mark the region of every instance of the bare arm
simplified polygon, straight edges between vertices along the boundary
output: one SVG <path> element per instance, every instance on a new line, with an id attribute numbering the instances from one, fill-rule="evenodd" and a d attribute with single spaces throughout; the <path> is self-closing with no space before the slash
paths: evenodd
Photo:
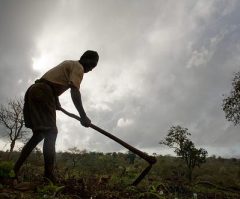
<path id="1" fill-rule="evenodd" d="M 75 106 L 78 111 L 81 118 L 82 119 L 81 124 L 86 127 L 89 127 L 91 123 L 91 121 L 87 116 L 85 112 L 82 104 L 81 95 L 80 91 L 75 87 L 71 87 L 71 97 L 73 102 Z"/>

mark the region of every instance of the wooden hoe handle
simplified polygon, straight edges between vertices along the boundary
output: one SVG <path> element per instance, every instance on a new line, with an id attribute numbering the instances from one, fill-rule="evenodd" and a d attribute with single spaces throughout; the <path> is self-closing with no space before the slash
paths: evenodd
<path id="1" fill-rule="evenodd" d="M 90 127 L 95 130 L 106 136 L 115 141 L 126 148 L 132 152 L 136 154 L 145 160 L 150 164 L 149 167 L 146 168 L 133 184 L 133 185 L 137 185 L 141 180 L 149 171 L 151 169 L 152 165 L 156 163 L 157 160 L 156 159 L 154 156 L 150 156 L 147 154 L 139 150 L 132 146 L 115 136 L 108 132 L 93 124 L 91 124 Z M 74 114 L 67 111 L 61 107 L 60 110 L 67 115 L 80 121 L 81 121 L 81 118 L 78 116 Z"/>

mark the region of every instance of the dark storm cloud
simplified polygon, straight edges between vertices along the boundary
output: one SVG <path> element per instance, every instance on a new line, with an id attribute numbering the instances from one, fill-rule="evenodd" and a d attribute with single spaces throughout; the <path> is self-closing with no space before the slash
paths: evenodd
<path id="1" fill-rule="evenodd" d="M 193 135 L 194 140 L 198 146 L 203 146 L 209 148 L 213 145 L 220 147 L 228 147 L 230 151 L 231 147 L 237 146 L 240 140 L 238 131 L 238 127 L 231 127 L 231 132 L 229 129 L 232 125 L 225 120 L 223 111 L 221 109 L 223 94 L 230 92 L 230 84 L 233 73 L 239 70 L 239 38 L 238 9 L 239 5 L 231 5 L 226 8 L 224 3 L 215 1 L 212 5 L 205 4 L 208 8 L 208 13 L 201 13 L 204 5 L 193 4 L 189 7 L 183 9 L 179 4 L 180 13 L 172 16 L 168 15 L 167 25 L 163 22 L 163 17 L 158 15 L 154 22 L 155 26 L 148 26 L 148 34 L 152 35 L 155 30 L 160 30 L 156 39 L 156 44 L 152 44 L 146 41 L 137 45 L 137 49 L 126 48 L 125 53 L 129 53 L 128 49 L 137 53 L 127 60 L 131 64 L 131 59 L 145 60 L 147 67 L 139 77 L 143 82 L 140 86 L 142 91 L 141 97 L 136 97 L 134 93 L 128 93 L 127 97 L 113 103 L 110 106 L 112 110 L 106 118 L 112 124 L 117 124 L 118 119 L 123 118 L 134 118 L 134 124 L 124 129 L 118 128 L 111 128 L 120 132 L 120 136 L 128 140 L 135 145 L 147 148 L 154 147 L 158 148 L 158 141 L 165 136 L 170 126 L 174 124 L 179 124 L 188 128 Z M 161 26 L 168 28 L 168 26 L 176 26 L 175 32 L 169 31 L 172 42 L 167 43 L 167 46 L 161 47 L 161 43 L 157 44 L 158 40 L 165 36 L 161 31 Z M 142 26 L 133 27 L 136 29 L 145 25 L 143 20 Z M 163 16 L 170 10 L 165 10 Z M 178 15 L 183 17 L 177 20 Z M 210 151 L 211 154 L 217 151 Z M 231 152 L 224 154 L 231 155 Z M 148 35 L 144 35 L 145 40 Z M 179 22 L 182 26 L 178 27 Z"/>
<path id="2" fill-rule="evenodd" d="M 29 84 L 28 79 L 33 80 L 44 72 L 41 68 L 37 71 L 32 70 L 32 58 L 38 59 L 42 57 L 60 60 L 69 57 L 79 57 L 79 53 L 87 48 L 96 49 L 100 55 L 99 65 L 92 73 L 85 76 L 81 88 L 85 109 L 93 122 L 135 146 L 160 153 L 162 150 L 158 143 L 166 134 L 171 125 L 178 124 L 188 128 L 196 145 L 208 148 L 210 153 L 221 151 L 222 155 L 236 156 L 240 154 L 239 143 L 239 127 L 235 127 L 225 119 L 221 106 L 223 95 L 229 93 L 231 86 L 231 80 L 233 73 L 239 70 L 240 38 L 239 13 L 240 3 L 236 1 L 167 1 L 102 1 L 62 1 L 38 2 L 22 1 L 20 6 L 13 1 L 4 2 L 0 4 L 0 49 L 1 101 L 24 92 Z M 81 128 L 79 123 L 58 113 L 58 125 L 59 129 L 58 150 L 76 146 L 82 149 L 106 151 L 122 150 L 122 147 L 90 129 Z M 62 105 L 72 111 L 74 110 L 69 93 L 61 97 Z"/>

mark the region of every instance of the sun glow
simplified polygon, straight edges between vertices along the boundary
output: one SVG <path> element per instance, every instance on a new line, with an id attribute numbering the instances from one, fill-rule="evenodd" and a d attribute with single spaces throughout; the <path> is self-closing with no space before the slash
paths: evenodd
<path id="1" fill-rule="evenodd" d="M 33 64 L 33 69 L 39 71 L 42 69 L 42 66 L 46 65 L 47 60 L 43 57 L 39 57 L 41 58 L 32 58 Z"/>
<path id="2" fill-rule="evenodd" d="M 47 53 L 43 51 L 40 56 L 36 57 L 33 57 L 32 60 L 33 64 L 32 65 L 33 69 L 39 72 L 43 73 L 45 72 L 56 65 L 56 60 L 53 60 L 53 56 L 52 56 Z"/>

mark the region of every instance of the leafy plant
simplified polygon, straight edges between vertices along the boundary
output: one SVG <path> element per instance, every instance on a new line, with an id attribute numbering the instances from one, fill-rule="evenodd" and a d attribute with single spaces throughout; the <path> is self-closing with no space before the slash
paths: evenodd
<path id="1" fill-rule="evenodd" d="M 166 197 L 164 196 L 162 191 L 159 191 L 157 187 L 153 185 L 151 185 L 148 190 L 149 191 L 139 194 L 139 198 L 149 198 L 154 199 L 152 198 L 162 199 L 166 199 Z"/>
<path id="2" fill-rule="evenodd" d="M 53 198 L 65 188 L 65 186 L 59 186 L 55 185 L 50 181 L 49 180 L 49 184 L 41 188 L 38 188 L 37 192 L 41 195 L 40 196 L 44 197 L 45 198 Z"/>

